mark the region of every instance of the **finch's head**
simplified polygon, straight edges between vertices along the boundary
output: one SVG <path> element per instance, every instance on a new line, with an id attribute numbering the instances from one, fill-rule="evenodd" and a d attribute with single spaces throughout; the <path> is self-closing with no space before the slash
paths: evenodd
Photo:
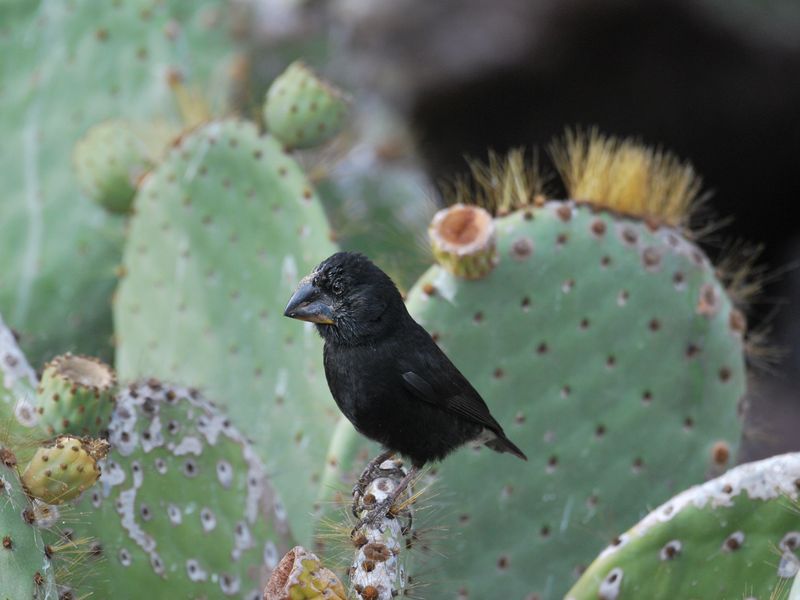
<path id="1" fill-rule="evenodd" d="M 338 252 L 319 264 L 311 274 L 303 278 L 284 311 L 284 316 L 315 323 L 320 334 L 328 341 L 350 344 L 359 344 L 390 331 L 406 313 L 402 297 L 391 279 L 379 268 L 363 255 L 349 252 Z"/>

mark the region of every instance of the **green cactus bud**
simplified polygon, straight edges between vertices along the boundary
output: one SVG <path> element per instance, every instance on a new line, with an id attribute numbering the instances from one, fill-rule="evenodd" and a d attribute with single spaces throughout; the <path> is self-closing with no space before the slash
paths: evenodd
<path id="1" fill-rule="evenodd" d="M 619 536 L 601 553 L 567 595 L 567 600 L 628 600 L 646 597 L 650 600 L 670 600 L 676 598 L 786 598 L 787 582 L 796 577 L 800 566 L 800 517 L 797 512 L 797 501 L 800 494 L 800 453 L 782 455 L 736 467 L 720 477 L 689 489 L 673 498 L 652 512 L 625 534 Z"/>
<path id="2" fill-rule="evenodd" d="M 135 124 L 120 120 L 109 120 L 93 126 L 86 133 L 75 145 L 73 156 L 77 176 L 82 186 L 89 196 L 108 210 L 115 213 L 126 213 L 130 211 L 137 187 L 139 182 L 154 165 L 159 152 L 159 141 L 152 139 L 156 130 L 149 125 Z"/>
<path id="3" fill-rule="evenodd" d="M 62 433 L 81 435 L 99 435 L 107 425 L 113 406 L 113 396 L 116 384 L 116 376 L 113 369 L 98 359 L 91 357 L 67 354 L 56 357 L 45 366 L 37 392 L 38 399 L 39 423 L 50 435 Z"/>
<path id="4" fill-rule="evenodd" d="M 70 436 L 59 436 L 52 442 L 39 448 L 23 473 L 21 478 L 30 495 L 49 504 L 61 504 L 75 498 L 95 483 L 100 476 L 99 460 L 105 458 L 108 450 L 108 443 L 104 440 L 83 439 Z"/>
<path id="5" fill-rule="evenodd" d="M 267 93 L 264 108 L 264 118 L 270 133 L 283 144 L 290 148 L 308 148 L 322 144 L 336 135 L 341 127 L 347 114 L 347 100 L 342 92 L 321 79 L 301 61 L 294 62 L 279 76 L 274 80 Z"/>
<path id="6" fill-rule="evenodd" d="M 314 554 L 300 546 L 295 546 L 283 557 L 273 573 L 264 592 L 264 600 L 346 600 L 347 597 L 343 586 L 334 573 L 322 565 L 318 557 Z"/>

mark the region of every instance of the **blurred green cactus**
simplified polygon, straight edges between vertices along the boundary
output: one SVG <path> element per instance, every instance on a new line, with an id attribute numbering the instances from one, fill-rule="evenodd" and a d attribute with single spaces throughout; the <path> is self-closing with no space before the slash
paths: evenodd
<path id="1" fill-rule="evenodd" d="M 787 454 L 736 467 L 720 477 L 685 491 L 656 509 L 630 530 L 616 538 L 598 557 L 567 595 L 567 600 L 622 600 L 646 597 L 655 600 L 682 598 L 755 598 L 786 599 L 790 582 L 800 570 L 800 516 L 797 512 L 800 476 L 800 454 Z"/>
<path id="2" fill-rule="evenodd" d="M 123 223 L 81 194 L 70 156 L 77 140 L 94 124 L 119 115 L 136 122 L 179 122 L 170 80 L 178 72 L 189 87 L 215 91 L 220 97 L 208 99 L 209 105 L 219 107 L 225 99 L 228 58 L 234 49 L 227 30 L 228 3 L 220 0 L 130 0 L 100 3 L 87 0 L 68 2 L 12 0 L 0 6 L 0 120 L 5 142 L 0 149 L 0 163 L 4 165 L 4 200 L 0 206 L 0 262 L 5 265 L 0 274 L 0 309 L 8 323 L 21 333 L 22 344 L 34 364 L 40 364 L 58 352 L 77 351 L 110 359 L 112 328 L 110 300 L 123 239 Z"/>

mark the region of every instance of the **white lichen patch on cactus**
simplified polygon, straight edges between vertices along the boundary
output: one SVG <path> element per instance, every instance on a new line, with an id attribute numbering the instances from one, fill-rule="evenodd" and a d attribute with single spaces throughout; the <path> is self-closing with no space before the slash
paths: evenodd
<path id="1" fill-rule="evenodd" d="M 800 453 L 782 455 L 736 467 L 719 477 L 688 489 L 656 509 L 602 552 L 569 593 L 569 600 L 589 600 L 601 596 L 610 573 L 626 573 L 618 594 L 620 600 L 636 599 L 645 594 L 654 600 L 666 600 L 678 597 L 718 598 L 723 597 L 785 598 L 785 580 L 796 576 L 800 565 L 800 516 L 797 512 L 797 504 L 800 499 Z M 697 563 L 705 566 L 698 570 Z"/>
<path id="2" fill-rule="evenodd" d="M 288 529 L 284 516 L 275 510 L 276 500 L 265 476 L 264 468 L 246 438 L 208 401 L 195 390 L 150 380 L 130 385 L 119 392 L 108 432 L 113 451 L 105 462 L 106 477 L 100 494 L 92 499 L 93 517 L 89 532 L 99 538 L 103 580 L 91 580 L 96 591 L 110 594 L 116 581 L 136 581 L 138 585 L 158 585 L 161 593 L 179 596 L 237 597 L 243 599 L 257 598 L 273 566 L 265 564 L 261 544 L 265 539 L 285 547 Z"/>

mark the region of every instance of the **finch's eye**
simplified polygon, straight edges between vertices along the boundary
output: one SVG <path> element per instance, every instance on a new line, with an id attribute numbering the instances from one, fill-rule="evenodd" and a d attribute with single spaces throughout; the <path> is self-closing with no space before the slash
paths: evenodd
<path id="1" fill-rule="evenodd" d="M 331 288 L 332 292 L 336 295 L 340 295 L 343 291 L 343 286 L 340 281 L 336 280 L 334 280 L 331 284 Z"/>

